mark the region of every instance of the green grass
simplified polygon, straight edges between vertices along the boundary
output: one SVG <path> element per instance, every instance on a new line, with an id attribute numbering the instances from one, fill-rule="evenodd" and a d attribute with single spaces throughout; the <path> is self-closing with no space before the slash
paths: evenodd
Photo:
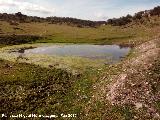
<path id="1" fill-rule="evenodd" d="M 1 102 L 3 101 L 4 105 L 1 108 L 1 113 L 8 113 L 12 112 L 17 113 L 22 111 L 25 112 L 35 112 L 32 110 L 37 110 L 41 105 L 41 103 L 44 108 L 45 106 L 46 101 L 50 96 L 55 98 L 59 96 L 60 94 L 64 95 L 70 90 L 70 86 L 75 82 L 77 76 L 73 76 L 65 71 L 56 69 L 48 69 L 42 68 L 38 66 L 26 64 L 14 63 L 3 61 L 1 60 L 0 70 L 0 74 L 1 94 Z M 56 102 L 60 101 L 59 100 L 58 98 Z M 29 107 L 26 106 L 31 106 Z"/>
<path id="2" fill-rule="evenodd" d="M 67 114 L 77 114 L 77 117 L 74 119 L 99 119 L 107 117 L 112 118 L 110 117 L 117 118 L 123 118 L 123 115 L 120 110 L 115 112 L 112 105 L 108 104 L 107 108 L 104 103 L 98 100 L 93 100 L 92 97 L 95 93 L 93 86 L 98 81 L 101 76 L 102 72 L 110 68 L 103 67 L 100 69 L 88 69 L 82 74 L 74 75 L 61 69 L 51 68 L 43 68 L 39 66 L 25 63 L 18 63 L 1 60 L 0 63 L 0 83 L 1 89 L 0 102 L 4 102 L 0 109 L 0 113 L 4 113 L 9 115 L 14 114 L 14 115 L 18 114 L 22 114 L 27 115 L 31 113 L 46 115 L 54 114 L 59 116 L 58 119 L 63 119 L 60 114 L 62 113 Z M 107 114 L 105 111 L 107 110 Z"/>
<path id="3" fill-rule="evenodd" d="M 14 115 L 18 114 L 22 114 L 27 115 L 31 113 L 46 115 L 54 114 L 59 116 L 60 119 L 61 113 L 66 114 L 77 114 L 77 118 L 85 118 L 86 114 L 85 107 L 88 102 L 93 94 L 92 90 L 92 86 L 95 81 L 97 74 L 97 70 L 91 69 L 93 70 L 86 71 L 86 75 L 73 75 L 67 72 L 60 69 L 50 68 L 41 68 L 40 66 L 23 63 L 19 63 L 9 62 L 1 60 L 0 63 L 0 83 L 1 89 L 0 100 L 3 104 L 0 108 L 0 113 L 4 113 L 9 115 L 14 114 Z"/>
<path id="4" fill-rule="evenodd" d="M 148 40 L 148 39 L 153 37 L 158 34 L 157 31 L 159 30 L 159 26 L 149 26 L 147 23 L 145 24 L 138 25 L 134 24 L 128 27 L 129 26 L 124 27 L 112 26 L 109 25 L 101 26 L 97 28 L 79 28 L 66 25 L 62 24 L 62 25 L 51 24 L 45 23 L 21 23 L 17 26 L 9 25 L 9 23 L 2 21 L 0 21 L 1 23 L 0 28 L 2 32 L 2 35 L 9 35 L 13 34 L 20 35 L 34 35 L 42 37 L 46 37 L 44 39 L 38 40 L 35 42 L 46 43 L 85 43 L 104 44 L 139 44 L 143 42 Z M 157 19 L 152 23 L 155 24 L 159 24 Z M 16 27 L 21 29 L 16 30 L 14 29 Z"/>

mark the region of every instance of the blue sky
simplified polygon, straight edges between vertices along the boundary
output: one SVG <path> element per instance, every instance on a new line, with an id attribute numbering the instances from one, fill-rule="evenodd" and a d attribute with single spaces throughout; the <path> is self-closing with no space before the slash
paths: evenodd
<path id="1" fill-rule="evenodd" d="M 160 0 L 0 0 L 0 12 L 2 13 L 6 12 L 7 13 L 23 12 L 21 13 L 34 16 L 37 16 L 43 17 L 52 16 L 72 17 L 83 19 L 94 20 L 107 20 L 108 18 L 119 17 L 129 14 L 133 15 L 135 13 L 142 10 L 152 9 L 154 7 L 160 5 Z"/>

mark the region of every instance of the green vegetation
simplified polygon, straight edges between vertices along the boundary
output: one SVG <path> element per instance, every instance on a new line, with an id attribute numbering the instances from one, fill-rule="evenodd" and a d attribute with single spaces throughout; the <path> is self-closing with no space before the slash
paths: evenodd
<path id="1" fill-rule="evenodd" d="M 28 43 L 28 42 L 33 43 L 37 42 L 50 43 L 84 43 L 105 44 L 123 44 L 136 45 L 148 40 L 152 38 L 156 35 L 160 33 L 157 32 L 160 28 L 156 25 L 159 24 L 159 18 L 155 17 L 152 21 L 153 26 L 146 25 L 148 24 L 147 23 L 139 25 L 135 23 L 131 24 L 131 26 L 121 26 L 123 27 L 106 25 L 105 26 L 101 26 L 97 28 L 82 28 L 74 27 L 63 24 L 62 25 L 43 23 L 33 23 L 35 22 L 29 23 L 21 23 L 20 22 L 18 26 L 11 25 L 7 22 L 3 21 L 0 22 L 1 23 L 0 28 L 2 32 L 0 36 L 4 35 L 7 36 L 11 35 L 12 38 L 14 34 L 20 37 L 18 37 L 18 39 L 22 36 L 27 35 L 38 37 L 38 35 L 41 39 L 35 41 L 35 39 L 34 38 L 24 41 L 20 41 L 19 45 L 25 42 Z M 6 43 L 10 39 L 6 37 L 3 38 L 6 39 Z M 8 42 L 11 43 L 16 43 L 12 40 L 16 40 L 11 38 L 12 42 Z M 15 27 L 17 28 L 19 29 L 15 29 Z"/>
<path id="2" fill-rule="evenodd" d="M 55 68 L 49 69 L 41 68 L 41 67 L 33 65 L 16 63 L 18 64 L 4 61 L 1 60 L 0 72 L 1 96 L 1 103 L 3 103 L 2 107 L 1 105 L 0 113 L 4 113 L 8 114 L 15 113 L 13 114 L 20 113 L 25 113 L 23 114 L 31 113 L 35 112 L 39 114 L 47 114 L 52 113 L 56 114 L 63 113 L 67 110 L 65 108 L 68 104 L 72 105 L 71 98 L 68 100 L 64 100 L 68 98 L 67 94 L 74 89 L 72 87 L 73 85 L 77 81 L 78 81 L 80 76 L 74 76 L 62 70 L 54 69 Z"/>
<path id="3" fill-rule="evenodd" d="M 0 44 L 7 45 L 11 45 L 22 44 L 31 42 L 35 42 L 37 40 L 41 38 L 39 36 L 27 35 L 1 35 L 0 38 Z"/>
<path id="4" fill-rule="evenodd" d="M 0 107 L 0 113 L 6 113 L 6 115 L 17 114 L 23 114 L 27 115 L 30 113 L 41 114 L 45 115 L 54 114 L 60 116 L 61 113 L 66 114 L 77 114 L 77 117 L 85 117 L 85 112 L 84 110 L 85 106 L 90 99 L 92 95 L 92 87 L 94 80 L 98 74 L 96 70 L 93 69 L 89 71 L 84 75 L 79 74 L 77 75 L 72 75 L 72 74 L 60 69 L 50 68 L 41 68 L 40 66 L 23 63 L 17 63 L 0 60 L 0 79 L 1 93 L 0 102 L 4 104 Z"/>

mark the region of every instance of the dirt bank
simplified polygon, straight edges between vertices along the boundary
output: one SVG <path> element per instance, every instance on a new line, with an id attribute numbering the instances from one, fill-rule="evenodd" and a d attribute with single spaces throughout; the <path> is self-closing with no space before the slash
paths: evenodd
<path id="1" fill-rule="evenodd" d="M 112 75 L 110 78 L 106 77 L 105 81 L 112 81 L 108 86 L 108 84 L 101 87 L 101 93 L 104 93 L 105 101 L 109 102 L 114 106 L 122 106 L 120 107 L 126 106 L 126 105 L 131 107 L 132 111 L 134 111 L 133 116 L 130 118 L 137 119 L 160 119 L 160 66 L 160 39 L 156 39 L 151 41 L 144 43 L 141 45 L 134 48 L 133 52 L 131 57 L 123 62 L 120 66 L 121 66 L 121 72 L 116 75 Z"/>

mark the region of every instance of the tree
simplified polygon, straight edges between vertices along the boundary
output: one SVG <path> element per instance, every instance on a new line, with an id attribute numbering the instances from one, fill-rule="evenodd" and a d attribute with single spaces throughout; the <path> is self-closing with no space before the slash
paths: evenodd
<path id="1" fill-rule="evenodd" d="M 160 16 L 160 6 L 155 7 L 153 10 L 152 9 L 150 13 L 153 17 L 153 15 L 156 15 Z"/>

